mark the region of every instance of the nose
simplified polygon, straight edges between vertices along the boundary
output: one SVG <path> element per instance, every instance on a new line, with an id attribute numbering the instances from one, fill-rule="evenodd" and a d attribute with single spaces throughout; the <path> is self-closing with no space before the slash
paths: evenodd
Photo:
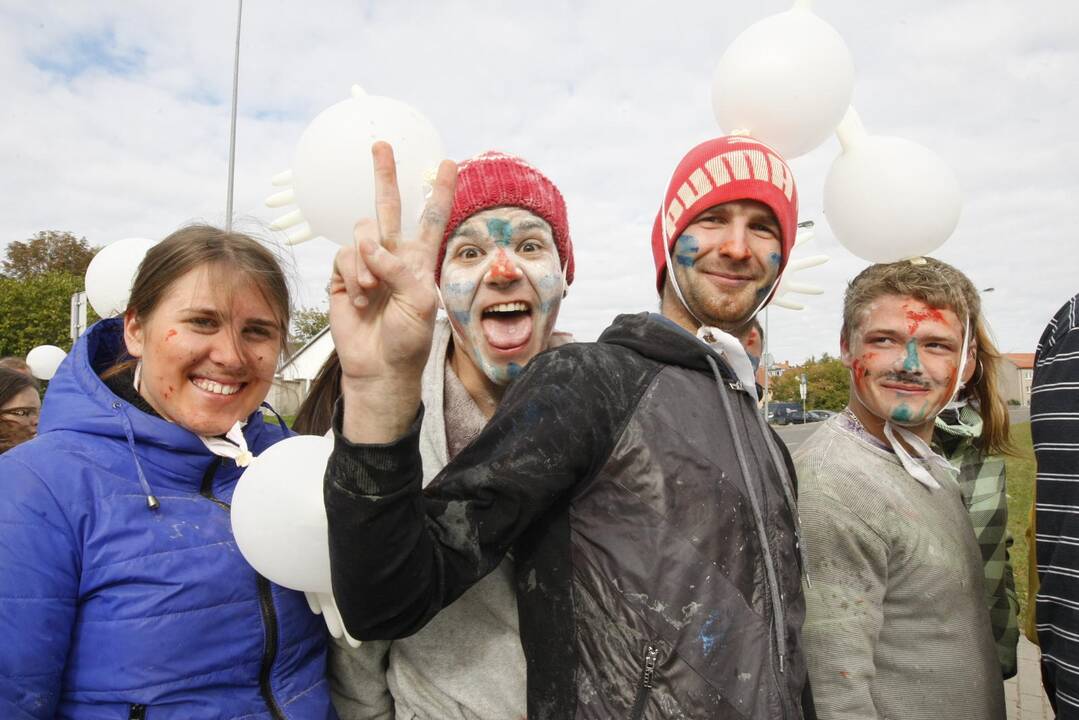
<path id="1" fill-rule="evenodd" d="M 749 259 L 751 255 L 749 244 L 748 227 L 746 222 L 740 219 L 736 219 L 727 225 L 724 235 L 720 243 L 719 252 L 733 260 L 742 261 Z"/>
<path id="2" fill-rule="evenodd" d="M 239 347 L 239 342 L 235 334 L 227 330 L 223 330 L 215 336 L 209 356 L 210 361 L 219 366 L 229 369 L 240 369 L 246 364 L 246 360 Z"/>
<path id="3" fill-rule="evenodd" d="M 503 285 L 507 285 L 518 280 L 523 276 L 523 272 L 517 266 L 513 259 L 503 248 L 499 248 L 492 262 L 484 279 L 488 284 Z"/>

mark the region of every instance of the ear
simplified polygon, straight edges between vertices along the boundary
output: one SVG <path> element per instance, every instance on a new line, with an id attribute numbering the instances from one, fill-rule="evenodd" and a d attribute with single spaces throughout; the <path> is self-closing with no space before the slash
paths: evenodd
<path id="1" fill-rule="evenodd" d="M 972 340 L 968 349 L 967 357 L 961 382 L 965 385 L 970 382 L 977 369 L 977 351 L 976 342 Z"/>
<path id="2" fill-rule="evenodd" d="M 145 329 L 144 325 L 137 317 L 133 310 L 129 310 L 125 313 L 124 320 L 124 339 L 128 354 L 135 358 L 142 358 L 145 344 Z"/>
<path id="3" fill-rule="evenodd" d="M 849 346 L 849 344 L 846 338 L 841 336 L 840 344 L 841 358 L 843 365 L 849 369 L 852 368 L 854 358 Z"/>

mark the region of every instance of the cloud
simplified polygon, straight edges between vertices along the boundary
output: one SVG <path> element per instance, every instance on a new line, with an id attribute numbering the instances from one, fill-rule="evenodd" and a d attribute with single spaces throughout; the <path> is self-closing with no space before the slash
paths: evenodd
<path id="1" fill-rule="evenodd" d="M 567 197 L 579 271 L 559 323 L 583 339 L 595 338 L 615 313 L 655 309 L 654 274 L 648 242 L 652 220 L 670 172 L 686 148 L 718 132 L 710 107 L 711 74 L 723 50 L 749 23 L 790 6 L 777 0 L 752 6 L 671 0 L 660 5 L 614 2 L 523 4 L 486 2 L 324 3 L 309 6 L 266 0 L 244 5 L 235 191 L 235 212 L 259 226 L 279 214 L 262 206 L 273 174 L 288 167 L 302 128 L 322 109 L 346 97 L 353 82 L 417 106 L 441 130 L 448 153 L 458 159 L 492 148 L 522 154 L 554 179 Z M 1079 99 L 1073 91 L 1079 74 L 1079 7 L 1066 2 L 913 2 L 901 4 L 819 3 L 815 11 L 835 26 L 851 46 L 857 71 L 855 103 L 869 132 L 904 136 L 934 149 L 955 168 L 966 195 L 957 234 L 938 253 L 994 292 L 986 296 L 986 311 L 1004 350 L 1031 350 L 1050 314 L 1078 289 L 1076 244 Z M 0 8 L 0 73 L 6 92 L 0 150 L 5 169 L 0 185 L 7 202 L 0 241 L 23 239 L 42 229 L 69 229 L 98 244 L 129 236 L 161 237 L 189 220 L 224 221 L 235 13 L 234 3 L 81 5 L 48 1 Z M 803 280 L 829 288 L 800 313 L 777 309 L 768 313 L 771 349 L 776 358 L 796 360 L 838 350 L 839 311 L 844 283 L 866 265 L 837 244 L 821 211 L 824 177 L 840 146 L 833 140 L 792 164 L 799 184 L 803 218 L 817 220 L 817 239 L 805 252 L 831 254 L 833 262 L 806 272 Z M 300 303 L 319 305 L 335 247 L 319 241 L 285 251 L 296 263 Z"/>

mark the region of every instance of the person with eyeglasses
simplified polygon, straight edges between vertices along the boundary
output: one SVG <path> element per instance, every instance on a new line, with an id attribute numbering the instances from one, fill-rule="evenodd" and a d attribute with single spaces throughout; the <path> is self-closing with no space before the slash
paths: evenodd
<path id="1" fill-rule="evenodd" d="M 21 443 L 31 439 L 36 435 L 41 404 L 39 389 L 35 379 L 19 371 L 0 366 L 0 454 Z"/>

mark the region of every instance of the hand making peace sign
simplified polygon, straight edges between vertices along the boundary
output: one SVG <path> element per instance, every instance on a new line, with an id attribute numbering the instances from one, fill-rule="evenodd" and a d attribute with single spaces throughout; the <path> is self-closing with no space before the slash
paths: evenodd
<path id="1" fill-rule="evenodd" d="M 439 167 L 431 195 L 422 214 L 416 239 L 401 237 L 401 204 L 392 149 L 385 141 L 373 145 L 377 221 L 367 218 L 355 224 L 355 247 L 341 249 L 336 256 L 330 283 L 330 329 L 341 364 L 343 401 L 345 405 L 344 433 L 354 442 L 386 442 L 396 439 L 410 426 L 419 404 L 421 375 L 429 353 L 437 307 L 437 296 L 433 277 L 439 249 L 453 201 L 457 169 L 454 163 L 445 159 Z"/>

